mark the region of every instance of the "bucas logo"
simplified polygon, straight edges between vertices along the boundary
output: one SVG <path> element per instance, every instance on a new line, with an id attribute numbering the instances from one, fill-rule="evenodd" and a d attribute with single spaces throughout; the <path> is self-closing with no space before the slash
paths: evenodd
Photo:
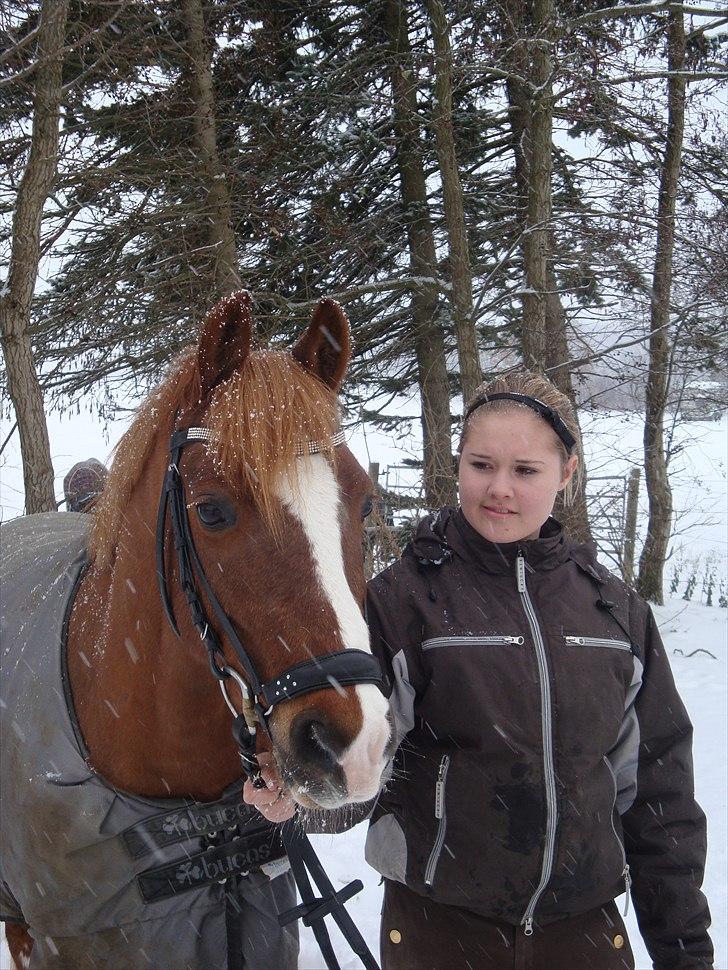
<path id="1" fill-rule="evenodd" d="M 271 848 L 267 845 L 261 845 L 246 850 L 242 849 L 217 859 L 208 859 L 203 856 L 195 863 L 188 861 L 181 864 L 176 871 L 175 877 L 178 882 L 184 885 L 192 885 L 199 883 L 223 879 L 231 875 L 239 874 L 243 871 L 257 865 L 264 863 L 270 858 Z"/>
<path id="2" fill-rule="evenodd" d="M 177 814 L 167 816 L 163 821 L 162 828 L 166 834 L 171 834 L 184 835 L 188 833 L 192 827 L 191 823 L 187 817 Z"/>
<path id="3" fill-rule="evenodd" d="M 225 827 L 230 827 L 240 822 L 249 820 L 249 812 L 243 802 L 239 804 L 232 805 L 206 812 L 197 813 L 189 811 L 178 812 L 166 815 L 162 823 L 162 829 L 165 834 L 185 836 L 196 834 L 204 834 L 217 831 Z"/>

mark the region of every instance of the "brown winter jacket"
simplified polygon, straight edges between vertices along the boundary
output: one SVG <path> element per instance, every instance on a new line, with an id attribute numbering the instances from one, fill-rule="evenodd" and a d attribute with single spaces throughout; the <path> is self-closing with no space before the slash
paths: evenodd
<path id="1" fill-rule="evenodd" d="M 554 519 L 545 524 L 540 539 L 496 546 L 476 534 L 459 511 L 446 510 L 423 521 L 401 560 L 380 574 L 369 586 L 368 612 L 373 648 L 387 667 L 393 684 L 391 702 L 400 738 L 408 735 L 396 755 L 393 778 L 375 807 L 367 841 L 367 859 L 380 873 L 438 901 L 523 926 L 524 930 L 594 909 L 623 892 L 629 879 L 641 929 L 656 968 L 670 970 L 712 967 L 708 906 L 701 891 L 706 845 L 704 815 L 693 799 L 691 725 L 676 689 L 655 622 L 646 603 L 596 562 L 591 548 L 568 541 Z"/>

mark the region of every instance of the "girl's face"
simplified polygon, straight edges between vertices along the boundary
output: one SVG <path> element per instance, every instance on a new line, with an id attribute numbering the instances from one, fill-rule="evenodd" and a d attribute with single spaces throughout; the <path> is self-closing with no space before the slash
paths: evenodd
<path id="1" fill-rule="evenodd" d="M 468 522 L 481 536 L 495 543 L 505 543 L 538 537 L 542 526 L 551 514 L 557 493 L 564 487 L 573 475 L 577 462 L 574 456 L 564 463 L 555 432 L 540 416 L 522 408 L 501 412 L 483 411 L 471 422 L 459 464 L 459 491 L 461 508 Z"/>

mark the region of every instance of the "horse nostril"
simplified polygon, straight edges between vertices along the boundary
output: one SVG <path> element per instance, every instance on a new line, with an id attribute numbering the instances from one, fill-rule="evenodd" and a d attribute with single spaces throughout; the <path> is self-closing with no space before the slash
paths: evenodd
<path id="1" fill-rule="evenodd" d="M 296 716 L 291 726 L 291 742 L 292 748 L 298 758 L 307 762 L 314 762 L 322 768 L 330 769 L 338 765 L 338 758 L 345 748 L 335 729 L 327 723 L 319 711 L 305 711 Z"/>

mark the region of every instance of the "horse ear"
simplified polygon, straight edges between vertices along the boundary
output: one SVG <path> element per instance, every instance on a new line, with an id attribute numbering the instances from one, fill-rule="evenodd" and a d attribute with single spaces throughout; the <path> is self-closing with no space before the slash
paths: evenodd
<path id="1" fill-rule="evenodd" d="M 339 304 L 328 298 L 321 301 L 314 310 L 307 330 L 299 339 L 292 349 L 292 355 L 301 365 L 321 379 L 326 385 L 336 391 L 341 385 L 351 354 L 350 333 L 348 318 Z"/>
<path id="2" fill-rule="evenodd" d="M 203 398 L 210 394 L 212 390 L 240 367 L 250 352 L 252 327 L 251 298 L 247 291 L 241 290 L 222 298 L 208 313 L 202 325 L 198 346 L 198 362 L 201 385 L 201 393 Z"/>

